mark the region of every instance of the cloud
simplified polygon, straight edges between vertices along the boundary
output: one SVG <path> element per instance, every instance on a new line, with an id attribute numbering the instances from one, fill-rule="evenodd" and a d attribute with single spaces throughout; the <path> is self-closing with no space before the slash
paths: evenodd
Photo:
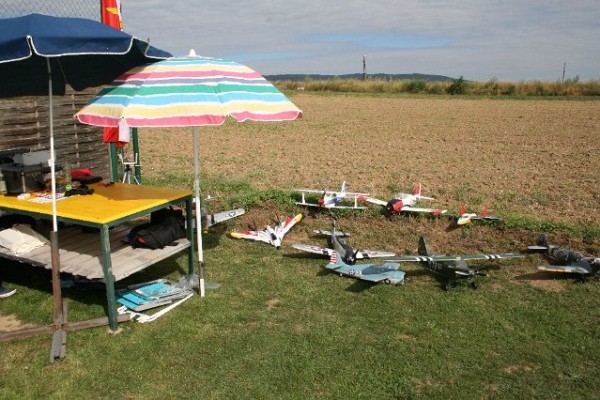
<path id="1" fill-rule="evenodd" d="M 125 30 L 143 39 L 150 38 L 152 44 L 183 56 L 193 47 L 200 54 L 248 63 L 263 74 L 288 73 L 325 73 L 342 74 L 362 71 L 362 55 L 367 54 L 370 72 L 406 73 L 411 72 L 433 73 L 452 76 L 463 75 L 466 79 L 485 80 L 495 77 L 501 80 L 559 79 L 563 64 L 567 61 L 567 75 L 578 75 L 583 79 L 600 79 L 600 49 L 597 0 L 579 0 L 572 2 L 553 0 L 524 2 L 515 0 L 409 0 L 402 2 L 387 0 L 306 1 L 240 0 L 234 2 L 181 0 L 170 2 L 151 0 L 140 1 L 122 0 Z"/>

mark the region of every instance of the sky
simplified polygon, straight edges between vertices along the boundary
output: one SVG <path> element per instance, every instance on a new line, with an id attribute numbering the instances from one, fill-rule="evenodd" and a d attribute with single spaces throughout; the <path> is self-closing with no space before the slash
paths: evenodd
<path id="1" fill-rule="evenodd" d="M 566 79 L 600 80 L 600 1 L 594 0 L 334 0 L 121 0 L 124 30 L 178 56 L 186 55 L 192 47 L 200 55 L 227 59 L 246 64 L 264 75 L 283 74 L 335 74 L 362 73 L 365 55 L 367 73 L 414 73 L 433 74 L 478 81 L 556 81 L 562 78 L 564 66 Z"/>

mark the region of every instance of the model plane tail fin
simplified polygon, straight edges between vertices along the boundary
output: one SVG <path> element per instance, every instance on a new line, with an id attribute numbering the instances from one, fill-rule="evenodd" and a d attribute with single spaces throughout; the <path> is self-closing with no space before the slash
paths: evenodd
<path id="1" fill-rule="evenodd" d="M 343 261 L 341 255 L 340 255 L 335 251 L 333 251 L 330 255 L 330 262 L 326 266 L 327 269 L 336 269 L 346 265 Z"/>
<path id="2" fill-rule="evenodd" d="M 466 206 L 463 204 L 461 204 L 459 212 L 460 215 L 462 215 L 466 213 Z"/>
<path id="3" fill-rule="evenodd" d="M 481 215 L 484 219 L 487 215 L 488 208 L 487 205 L 484 205 L 484 207 Z"/>
<path id="4" fill-rule="evenodd" d="M 419 182 L 416 186 L 413 194 L 416 196 L 420 196 L 421 194 L 421 183 Z"/>
<path id="5" fill-rule="evenodd" d="M 420 255 L 425 256 L 429 256 L 425 240 L 423 236 L 421 236 L 419 240 L 418 253 Z"/>

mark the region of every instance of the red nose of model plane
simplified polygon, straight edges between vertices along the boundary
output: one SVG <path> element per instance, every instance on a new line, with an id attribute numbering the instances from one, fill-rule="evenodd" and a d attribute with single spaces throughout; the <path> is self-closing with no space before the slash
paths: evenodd
<path id="1" fill-rule="evenodd" d="M 402 207 L 404 206 L 402 201 L 399 201 L 393 205 L 393 209 L 395 213 L 400 213 Z"/>

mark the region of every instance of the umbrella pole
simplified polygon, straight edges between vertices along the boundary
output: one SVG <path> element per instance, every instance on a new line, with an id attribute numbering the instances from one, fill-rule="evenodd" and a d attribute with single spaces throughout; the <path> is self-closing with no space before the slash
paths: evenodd
<path id="1" fill-rule="evenodd" d="M 65 345 L 66 333 L 62 328 L 64 321 L 61 287 L 60 286 L 60 269 L 57 216 L 56 191 L 55 162 L 53 119 L 53 95 L 50 60 L 46 58 L 47 64 L 49 88 L 49 121 L 50 143 L 50 161 L 49 159 L 51 178 L 52 206 L 52 231 L 50 232 L 51 248 L 52 284 L 54 303 L 54 337 L 50 357 L 51 364 L 55 358 L 64 358 L 66 349 Z"/>
<path id="2" fill-rule="evenodd" d="M 199 271 L 199 289 L 201 297 L 205 296 L 204 265 L 202 239 L 202 224 L 200 188 L 199 179 L 200 175 L 199 156 L 199 146 L 198 127 L 194 125 L 193 130 L 194 158 L 194 186 L 195 200 L 196 224 Z"/>

